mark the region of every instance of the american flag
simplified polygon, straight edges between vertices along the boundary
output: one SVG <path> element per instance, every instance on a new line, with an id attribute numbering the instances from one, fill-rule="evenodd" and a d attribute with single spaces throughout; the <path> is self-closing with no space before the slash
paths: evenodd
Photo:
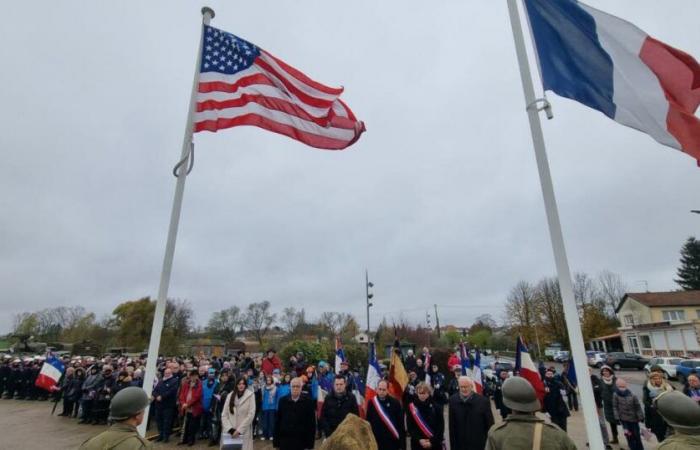
<path id="1" fill-rule="evenodd" d="M 357 120 L 351 110 L 339 98 L 344 89 L 328 87 L 311 79 L 301 72 L 256 46 L 232 34 L 204 24 L 200 71 L 194 121 L 194 131 L 213 131 L 243 125 L 253 125 L 293 138 L 313 147 L 332 150 L 344 149 L 355 142 L 365 130 L 364 123 Z"/>

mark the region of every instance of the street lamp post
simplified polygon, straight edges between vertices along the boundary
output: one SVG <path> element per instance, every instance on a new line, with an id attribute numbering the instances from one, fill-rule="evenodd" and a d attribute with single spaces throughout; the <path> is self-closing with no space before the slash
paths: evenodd
<path id="1" fill-rule="evenodd" d="M 365 273 L 366 277 L 366 298 L 367 320 L 367 327 L 366 331 L 367 335 L 368 343 L 370 342 L 370 307 L 374 305 L 370 301 L 373 297 L 373 293 L 369 291 L 374 285 L 369 281 L 368 276 L 368 272 L 366 269 Z"/>

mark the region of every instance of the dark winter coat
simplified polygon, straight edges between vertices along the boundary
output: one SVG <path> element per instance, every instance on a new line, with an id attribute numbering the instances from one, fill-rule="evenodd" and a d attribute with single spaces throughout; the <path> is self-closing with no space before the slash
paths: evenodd
<path id="1" fill-rule="evenodd" d="M 445 376 L 439 372 L 430 372 L 430 379 L 431 385 L 433 389 L 433 398 L 438 405 L 443 406 L 447 403 L 448 399 L 446 392 Z"/>
<path id="2" fill-rule="evenodd" d="M 315 405 L 312 399 L 307 396 L 301 396 L 297 401 L 293 401 L 290 394 L 280 399 L 274 429 L 273 446 L 282 450 L 297 450 L 312 449 L 314 446 L 316 425 L 315 416 Z"/>
<path id="3" fill-rule="evenodd" d="M 491 407 L 490 400 L 483 396 L 473 392 L 466 400 L 461 398 L 460 394 L 456 394 L 451 397 L 449 401 L 449 423 L 450 445 L 451 450 L 483 450 L 485 446 L 488 432 L 490 428 L 494 423 Z"/>
<path id="4" fill-rule="evenodd" d="M 544 383 L 546 392 L 543 403 L 544 409 L 551 417 L 560 418 L 567 418 L 570 414 L 560 390 L 564 389 L 562 384 L 554 378 L 550 379 L 545 378 Z"/>
<path id="5" fill-rule="evenodd" d="M 160 379 L 153 390 L 152 395 L 155 400 L 159 395 L 162 399 L 159 401 L 154 400 L 153 405 L 159 409 L 173 409 L 176 407 L 178 390 L 180 382 L 179 378 L 173 376 L 166 380 Z"/>
<path id="6" fill-rule="evenodd" d="M 644 417 L 641 405 L 638 398 L 628 390 L 622 393 L 616 389 L 615 393 L 613 395 L 613 404 L 615 419 L 620 421 L 629 422 L 640 422 L 644 420 Z"/>
<path id="7" fill-rule="evenodd" d="M 645 426 L 658 436 L 665 436 L 668 428 L 668 425 L 663 418 L 658 412 L 655 405 L 654 406 L 652 396 L 650 395 L 651 391 L 648 382 L 643 385 L 643 400 L 645 420 Z M 671 391 L 673 388 L 670 384 L 666 384 Z"/>
<path id="8" fill-rule="evenodd" d="M 613 375 L 611 384 L 605 383 L 605 381 L 601 376 L 601 390 L 604 413 L 607 422 L 616 422 L 613 407 L 613 396 L 615 388 L 616 381 L 616 377 Z"/>
<path id="9" fill-rule="evenodd" d="M 69 377 L 64 377 L 62 386 L 61 386 L 64 399 L 71 401 L 79 401 L 81 394 L 81 390 L 82 384 L 84 380 L 77 376 L 73 375 Z"/>
<path id="10" fill-rule="evenodd" d="M 410 437 L 411 449 L 423 449 L 418 442 L 423 439 L 430 439 L 431 443 L 433 449 L 441 449 L 444 438 L 444 419 L 443 408 L 432 399 L 428 399 L 426 402 L 422 402 L 417 398 L 413 403 L 433 435 L 432 439 L 426 435 L 418 425 L 411 411 L 410 407 L 405 411 L 407 428 Z"/>
<path id="11" fill-rule="evenodd" d="M 603 398 L 602 400 L 603 391 L 602 382 L 599 377 L 595 375 L 590 375 L 593 390 L 595 403 L 597 408 L 603 408 Z"/>
<path id="12" fill-rule="evenodd" d="M 325 437 L 329 437 L 348 414 L 352 413 L 359 416 L 359 412 L 357 402 L 354 396 L 346 394 L 339 397 L 334 392 L 325 398 L 321 412 L 320 422 L 321 428 Z"/>
<path id="13" fill-rule="evenodd" d="M 382 419 L 373 402 L 370 402 L 367 407 L 367 414 L 366 418 L 370 425 L 378 446 L 378 450 L 402 450 L 406 449 L 406 436 L 403 411 L 399 401 L 388 395 L 383 400 L 378 397 L 376 397 L 398 432 L 399 438 L 397 439 L 386 426 Z"/>
<path id="14" fill-rule="evenodd" d="M 503 402 L 502 386 L 503 382 L 499 379 L 494 385 L 493 390 L 493 399 L 496 407 L 501 413 L 502 417 L 505 417 L 512 412 Z"/>

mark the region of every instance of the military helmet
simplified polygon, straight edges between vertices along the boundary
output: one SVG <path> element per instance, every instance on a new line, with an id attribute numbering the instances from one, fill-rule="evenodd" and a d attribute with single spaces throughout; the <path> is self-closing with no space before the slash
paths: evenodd
<path id="1" fill-rule="evenodd" d="M 143 389 L 135 386 L 131 386 L 120 390 L 111 400 L 109 409 L 110 409 L 109 419 L 111 420 L 118 421 L 125 420 L 136 415 L 147 407 L 149 403 L 148 397 Z"/>
<path id="2" fill-rule="evenodd" d="M 541 405 L 538 399 L 535 391 L 531 384 L 524 378 L 516 376 L 509 378 L 504 382 L 502 387 L 503 403 L 508 407 L 513 410 L 521 412 L 535 412 L 541 410 Z"/>
<path id="3" fill-rule="evenodd" d="M 668 424 L 678 431 L 684 434 L 700 435 L 700 408 L 694 400 L 678 391 L 667 391 L 656 397 L 655 402 L 658 411 Z"/>

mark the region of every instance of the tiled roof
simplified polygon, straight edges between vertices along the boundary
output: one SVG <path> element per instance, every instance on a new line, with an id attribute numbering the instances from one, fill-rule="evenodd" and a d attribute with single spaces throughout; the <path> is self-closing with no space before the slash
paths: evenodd
<path id="1" fill-rule="evenodd" d="M 663 307 L 678 306 L 682 307 L 691 306 L 700 306 L 700 290 L 693 290 L 689 291 L 655 292 L 633 293 L 626 293 L 623 297 L 616 310 L 618 312 L 628 297 L 631 298 L 648 307 Z"/>

